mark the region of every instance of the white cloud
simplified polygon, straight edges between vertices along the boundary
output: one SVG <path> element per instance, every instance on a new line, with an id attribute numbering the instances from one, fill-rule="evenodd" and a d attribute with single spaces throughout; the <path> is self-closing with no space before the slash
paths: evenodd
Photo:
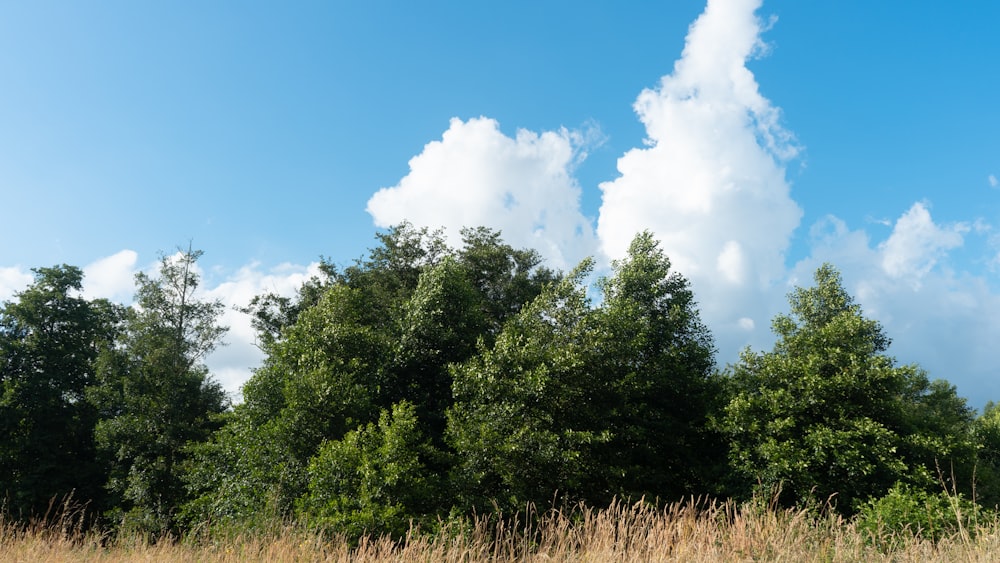
<path id="1" fill-rule="evenodd" d="M 761 0 L 709 0 L 706 9 L 690 28 L 683 53 L 657 87 L 641 92 L 633 106 L 647 133 L 644 146 L 627 151 L 618 161 L 618 178 L 600 185 L 603 197 L 595 234 L 605 258 L 621 258 L 637 230 L 651 229 L 678 270 L 690 279 L 704 319 L 715 335 L 721 364 L 733 361 L 743 344 L 766 350 L 774 341 L 767 328 L 775 313 L 787 311 L 786 293 L 796 285 L 811 286 L 813 270 L 826 261 L 842 270 L 846 285 L 870 316 L 880 320 L 895 343 L 890 351 L 903 363 L 918 362 L 934 376 L 952 380 L 975 406 L 1000 397 L 993 348 L 1000 335 L 1000 296 L 987 279 L 948 269 L 949 255 L 971 236 L 990 237 L 994 229 L 981 221 L 946 225 L 934 223 L 927 204 L 918 201 L 894 220 L 868 221 L 874 232 L 892 231 L 876 240 L 864 229 L 852 229 L 841 219 L 828 215 L 808 230 L 809 256 L 789 269 L 784 255 L 804 213 L 792 198 L 785 167 L 801 151 L 792 134 L 781 125 L 781 110 L 762 95 L 746 61 L 767 51 L 760 34 L 768 27 L 755 16 Z M 440 141 L 431 142 L 410 163 L 410 173 L 396 186 L 382 190 L 369 200 L 368 209 L 380 227 L 407 219 L 419 225 L 456 227 L 479 224 L 501 228 L 511 243 L 539 248 L 549 260 L 563 267 L 594 249 L 588 222 L 579 213 L 580 190 L 573 176 L 573 164 L 580 156 L 579 138 L 566 131 L 537 134 L 521 130 L 513 139 L 502 134 L 495 121 L 483 118 L 464 122 L 454 119 Z M 1000 182 L 991 174 L 988 182 L 995 189 Z M 1000 249 L 1000 236 L 987 241 Z"/>
<path id="2" fill-rule="evenodd" d="M 935 225 L 925 204 L 917 202 L 897 222 L 889 238 L 879 246 L 882 256 L 881 265 L 886 274 L 894 278 L 906 278 L 916 285 L 949 250 L 963 245 L 963 233 L 969 231 L 969 227 L 961 224 L 946 228 L 942 228 Z"/>
<path id="3" fill-rule="evenodd" d="M 603 197 L 597 231 L 602 249 L 611 258 L 621 257 L 637 230 L 651 229 L 678 270 L 691 280 L 707 323 L 715 329 L 721 350 L 734 349 L 762 335 L 748 335 L 754 326 L 767 326 L 767 318 L 776 306 L 773 287 L 785 277 L 785 249 L 803 213 L 790 196 L 784 165 L 800 151 L 791 134 L 780 125 L 780 110 L 760 94 L 753 74 L 745 67 L 748 60 L 762 52 L 762 24 L 755 14 L 759 0 L 711 0 L 703 13 L 690 28 L 682 56 L 655 89 L 643 90 L 633 106 L 646 129 L 646 147 L 630 150 L 618 160 L 619 178 L 602 184 Z M 722 355 L 727 361 L 735 358 L 735 353 Z"/>
<path id="4" fill-rule="evenodd" d="M 131 301 L 134 291 L 134 276 L 137 271 L 136 266 L 138 256 L 136 252 L 126 249 L 107 257 L 102 258 L 84 267 L 83 293 L 88 299 L 105 298 L 115 302 L 126 303 Z"/>
<path id="5" fill-rule="evenodd" d="M 1000 296 L 990 286 L 987 279 L 966 273 L 959 274 L 941 266 L 951 250 L 959 247 L 968 228 L 963 224 L 944 226 L 935 223 L 926 205 L 918 202 L 896 220 L 892 231 L 883 242 L 874 243 L 863 230 L 850 230 L 843 221 L 830 216 L 813 226 L 811 255 L 793 268 L 789 277 L 801 285 L 811 285 L 812 272 L 823 262 L 831 262 L 843 273 L 846 288 L 862 306 L 866 315 L 879 320 L 893 343 L 889 351 L 902 363 L 916 363 L 928 371 L 930 378 L 942 378 L 958 385 L 960 394 L 969 398 L 972 405 L 979 407 L 988 400 L 1000 399 L 1000 381 L 996 380 L 994 343 L 1000 339 L 1000 326 L 990 320 L 1000 317 Z"/>
<path id="6" fill-rule="evenodd" d="M 580 188 L 572 173 L 590 136 L 565 130 L 537 133 L 521 129 L 513 139 L 502 133 L 497 122 L 486 118 L 465 120 L 453 119 L 441 139 L 427 144 L 419 155 L 409 161 L 410 171 L 396 186 L 381 189 L 369 200 L 367 209 L 378 226 L 387 227 L 406 220 L 418 226 L 444 227 L 452 245 L 458 243 L 458 232 L 462 227 L 482 225 L 501 230 L 505 241 L 516 247 L 536 248 L 553 267 L 567 269 L 595 251 L 591 222 L 579 212 Z"/>
<path id="7" fill-rule="evenodd" d="M 376 192 L 366 207 L 377 225 L 385 227 L 407 219 L 418 226 L 445 227 L 453 244 L 462 226 L 485 225 L 502 230 L 507 243 L 538 249 L 553 267 L 567 268 L 599 249 L 609 258 L 621 257 L 637 230 L 652 229 L 676 268 L 690 279 L 704 319 L 717 339 L 720 363 L 732 362 L 743 344 L 766 350 L 774 340 L 767 328 L 775 313 L 787 311 L 785 295 L 794 285 L 811 285 L 813 270 L 823 262 L 832 262 L 842 271 L 849 290 L 895 342 L 891 350 L 903 363 L 918 362 L 934 376 L 950 379 L 977 406 L 989 399 L 1000 399 L 1000 382 L 996 383 L 994 345 L 1000 338 L 1000 297 L 987 279 L 947 269 L 949 254 L 972 236 L 991 237 L 994 230 L 986 223 L 935 224 L 927 204 L 917 202 L 893 221 L 877 221 L 871 231 L 889 234 L 879 240 L 831 215 L 815 223 L 808 232 L 810 256 L 788 268 L 784 254 L 803 214 L 791 195 L 784 167 L 800 151 L 792 136 L 780 123 L 780 110 L 762 95 L 746 61 L 764 51 L 761 34 L 765 27 L 755 15 L 760 0 L 710 0 L 703 14 L 691 25 L 682 56 L 657 87 L 640 93 L 633 107 L 646 129 L 645 146 L 626 152 L 618 161 L 619 178 L 600 184 L 603 198 L 596 233 L 580 209 L 581 190 L 573 171 L 591 141 L 586 134 L 563 130 L 538 133 L 521 130 L 510 138 L 493 119 L 452 120 L 440 140 L 430 142 L 410 162 L 410 172 L 395 185 Z M 221 299 L 227 306 L 222 322 L 231 327 L 225 346 L 206 359 L 212 372 L 229 392 L 236 393 L 262 359 L 248 316 L 234 310 L 265 291 L 290 296 L 319 267 L 286 264 L 269 268 L 254 262 L 203 286 L 202 297 Z M 86 266 L 85 295 L 129 301 L 139 257 L 127 249 Z M 30 271 L 0 267 L 0 301 L 32 282 Z M 990 186 L 998 188 L 996 176 L 989 175 Z M 990 241 L 1000 250 L 1000 236 Z"/>
<path id="8" fill-rule="evenodd" d="M 137 254 L 131 250 L 122 250 L 117 253 L 97 260 L 82 268 L 84 274 L 82 296 L 88 299 L 105 298 L 118 303 L 127 303 L 131 301 L 134 285 L 134 275 L 137 271 L 136 266 Z M 0 302 L 12 299 L 15 293 L 23 290 L 35 280 L 32 273 L 17 266 L 12 267 L 0 267 Z"/>
<path id="9" fill-rule="evenodd" d="M 1000 326 L 988 321 L 1000 316 L 1000 296 L 984 278 L 947 269 L 949 253 L 962 246 L 967 235 L 990 236 L 991 226 L 981 223 L 935 224 L 926 203 L 917 202 L 894 221 L 877 222 L 893 229 L 877 242 L 864 230 L 851 230 L 842 220 L 828 215 L 809 230 L 810 256 L 789 269 L 784 253 L 803 214 L 790 194 L 784 165 L 799 152 L 792 135 L 780 125 L 780 110 L 760 94 L 754 77 L 746 67 L 747 60 L 762 51 L 761 22 L 754 16 L 759 0 L 712 0 L 690 30 L 682 57 L 657 88 L 642 91 L 634 106 L 647 131 L 646 146 L 628 151 L 618 161 L 619 178 L 601 185 L 603 197 L 597 232 L 603 251 L 612 258 L 621 256 L 637 229 L 651 228 L 676 267 L 690 279 L 705 320 L 717 339 L 721 363 L 732 362 L 742 344 L 768 350 L 774 338 L 766 329 L 775 313 L 787 311 L 786 293 L 795 285 L 810 286 L 814 269 L 828 261 L 843 271 L 848 288 L 870 316 L 880 320 L 895 343 L 891 350 L 903 363 L 918 362 L 935 378 L 948 378 L 978 407 L 988 398 L 1000 399 L 1000 383 L 995 383 L 993 343 L 1000 339 Z"/>
<path id="10" fill-rule="evenodd" d="M 225 338 L 227 345 L 218 349 L 206 359 L 206 363 L 215 377 L 232 396 L 238 397 L 241 386 L 251 376 L 251 369 L 260 365 L 263 356 L 256 344 L 256 334 L 250 323 L 250 317 L 236 309 L 248 305 L 255 296 L 266 293 L 273 293 L 283 296 L 293 296 L 303 283 L 320 272 L 318 262 L 307 266 L 284 264 L 264 270 L 257 262 L 245 266 L 212 287 L 206 287 L 201 296 L 208 299 L 219 299 L 227 306 L 219 323 L 231 328 Z"/>
<path id="11" fill-rule="evenodd" d="M 723 276 L 726 281 L 732 284 L 741 285 L 746 281 L 746 273 L 749 267 L 745 254 L 740 243 L 734 240 L 730 240 L 725 243 L 721 252 L 717 258 L 717 269 Z"/>
<path id="12" fill-rule="evenodd" d="M 11 267 L 0 267 L 0 304 L 13 299 L 14 294 L 25 289 L 34 279 L 33 275 L 29 272 L 17 266 Z"/>
<path id="13" fill-rule="evenodd" d="M 780 111 L 761 95 L 746 62 L 766 49 L 760 37 L 763 26 L 755 15 L 760 0 L 712 0 L 690 30 L 683 54 L 658 88 L 641 92 L 634 107 L 647 132 L 646 147 L 631 150 L 618 160 L 619 179 L 602 184 L 603 198 L 598 225 L 599 245 L 579 208 L 580 188 L 572 173 L 587 143 L 581 134 L 565 131 L 537 133 L 521 130 L 513 138 L 503 135 L 494 119 L 453 120 L 441 140 L 429 143 L 410 162 L 410 173 L 395 186 L 382 189 L 369 200 L 367 209 L 379 227 L 407 220 L 419 226 L 446 227 L 453 239 L 461 226 L 484 225 L 500 229 L 509 243 L 538 249 L 552 266 L 567 269 L 583 257 L 603 250 L 603 258 L 620 258 L 638 230 L 652 229 L 677 269 L 690 279 L 702 305 L 702 316 L 717 332 L 720 349 L 737 349 L 745 343 L 761 343 L 769 337 L 763 327 L 782 300 L 773 288 L 785 278 L 784 253 L 803 213 L 789 195 L 784 165 L 800 151 L 789 132 L 779 124 Z"/>

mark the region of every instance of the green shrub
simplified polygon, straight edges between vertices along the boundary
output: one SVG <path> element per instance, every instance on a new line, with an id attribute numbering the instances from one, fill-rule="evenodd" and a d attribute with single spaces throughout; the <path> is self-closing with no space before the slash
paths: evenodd
<path id="1" fill-rule="evenodd" d="M 314 527 L 354 540 L 366 535 L 403 538 L 411 526 L 436 515 L 438 507 L 439 479 L 426 468 L 424 460 L 431 452 L 421 433 L 413 404 L 403 401 L 393 406 L 392 412 L 383 411 L 377 425 L 372 423 L 347 433 L 343 439 L 326 441 L 309 464 L 309 492 L 298 501 L 299 514 Z"/>
<path id="2" fill-rule="evenodd" d="M 857 529 L 874 544 L 884 548 L 890 548 L 897 544 L 918 538 L 934 541 L 944 538 L 975 533 L 977 520 L 984 515 L 984 509 L 961 495 L 950 494 L 944 491 L 934 494 L 898 482 L 884 497 L 871 499 L 861 506 L 855 520 Z"/>

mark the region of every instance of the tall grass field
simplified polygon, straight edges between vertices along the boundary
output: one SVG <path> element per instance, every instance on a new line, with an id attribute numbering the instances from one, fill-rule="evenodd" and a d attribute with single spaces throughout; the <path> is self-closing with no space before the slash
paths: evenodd
<path id="1" fill-rule="evenodd" d="M 277 525 L 251 532 L 226 529 L 203 529 L 183 537 L 152 542 L 138 536 L 103 534 L 86 530 L 70 515 L 26 526 L 0 520 L 0 561 L 37 562 L 85 561 L 104 562 L 143 562 L 192 561 L 219 562 L 265 561 L 272 563 L 291 561 L 369 562 L 586 561 L 596 562 L 703 561 L 1000 561 L 1000 523 L 996 519 L 964 525 L 969 520 L 958 513 L 952 531 L 928 540 L 920 530 L 864 526 L 828 512 L 799 509 L 784 510 L 752 503 L 740 505 L 731 502 L 691 501 L 657 509 L 645 504 L 616 504 L 601 510 L 582 507 L 566 511 L 530 512 L 505 519 L 477 518 L 444 524 L 433 534 L 413 530 L 403 539 L 365 537 L 354 543 L 294 525 Z"/>

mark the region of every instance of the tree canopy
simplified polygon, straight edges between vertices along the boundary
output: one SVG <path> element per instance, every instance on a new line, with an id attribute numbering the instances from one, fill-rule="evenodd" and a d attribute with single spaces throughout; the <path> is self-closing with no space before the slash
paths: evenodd
<path id="1" fill-rule="evenodd" d="M 211 378 L 206 367 L 201 362 L 205 355 L 217 346 L 227 329 L 218 324 L 222 303 L 199 300 L 196 292 L 199 282 L 196 263 L 202 252 L 189 250 L 161 258 L 159 276 L 154 278 L 142 273 L 136 275 L 136 305 L 127 311 L 118 345 L 103 352 L 98 365 L 98 382 L 90 391 L 90 399 L 99 408 L 100 418 L 94 431 L 98 446 L 110 463 L 107 488 L 115 497 L 115 519 L 154 533 L 174 531 L 177 508 L 184 499 L 184 487 L 181 476 L 188 443 L 206 440 L 217 425 L 212 416 L 223 412 L 227 404 L 224 392 Z"/>
<path id="2" fill-rule="evenodd" d="M 36 270 L 34 283 L 0 308 L 0 488 L 7 510 L 22 517 L 42 516 L 51 502 L 74 494 L 78 501 L 103 502 L 103 471 L 95 447 L 93 432 L 98 420 L 97 410 L 85 398 L 87 390 L 95 384 L 97 356 L 114 341 L 121 310 L 106 301 L 86 299 L 80 296 L 83 274 L 79 268 L 64 265 Z"/>
<path id="3" fill-rule="evenodd" d="M 542 267 L 537 253 L 504 245 L 498 233 L 483 229 L 465 229 L 462 248 L 449 248 L 438 233 L 403 225 L 379 236 L 380 246 L 348 268 L 331 274 L 309 307 L 271 301 L 296 315 L 270 315 L 291 321 L 268 340 L 266 361 L 244 388 L 245 403 L 236 408 L 230 424 L 200 449 L 188 486 L 196 498 L 187 506 L 192 518 L 252 518 L 255 506 L 329 523 L 345 521 L 330 511 L 341 505 L 361 527 L 388 516 L 381 507 L 345 503 L 349 483 L 364 483 L 344 476 L 331 480 L 331 465 L 369 474 L 390 474 L 426 493 L 408 497 L 361 495 L 370 503 L 388 502 L 399 518 L 431 518 L 454 509 L 515 509 L 527 502 L 548 503 L 554 498 L 606 503 L 616 496 L 673 498 L 698 492 L 722 451 L 719 435 L 708 428 L 709 411 L 719 391 L 719 379 L 713 376 L 713 339 L 699 319 L 688 284 L 671 266 L 649 233 L 637 236 L 629 255 L 601 285 L 605 297 L 597 307 L 587 297 L 592 264 L 589 260 L 564 277 Z M 385 449 L 369 449 L 397 431 L 414 441 L 407 475 L 401 475 Z M 437 483 L 446 477 L 452 486 L 419 488 L 415 483 Z"/>
<path id="4" fill-rule="evenodd" d="M 938 477 L 937 469 L 961 465 L 973 457 L 969 429 L 973 413 L 945 382 L 929 382 L 926 374 L 915 365 L 898 365 L 886 353 L 890 342 L 879 323 L 864 316 L 861 309 L 847 293 L 837 270 L 827 263 L 816 271 L 814 288 L 796 288 L 789 296 L 790 314 L 775 317 L 772 327 L 778 339 L 771 352 L 744 351 L 730 376 L 731 398 L 724 410 L 723 426 L 729 437 L 731 464 L 747 483 L 757 482 L 767 488 L 780 487 L 786 503 L 812 498 L 820 502 L 834 501 L 839 508 L 850 513 L 859 501 L 886 494 L 893 485 L 900 482 L 926 488 L 934 485 Z"/>
<path id="5" fill-rule="evenodd" d="M 442 233 L 403 224 L 380 233 L 370 253 L 341 268 L 324 258 L 318 275 L 304 283 L 295 296 L 259 295 L 246 308 L 264 358 L 242 390 L 243 402 L 232 406 L 203 361 L 223 340 L 222 303 L 202 298 L 197 264 L 202 252 L 189 248 L 161 258 L 158 274 L 137 274 L 135 302 L 127 307 L 82 297 L 83 271 L 67 265 L 36 269 L 34 283 L 0 307 L 0 487 L 5 515 L 26 522 L 69 494 L 102 523 L 159 538 L 208 524 L 250 527 L 293 519 L 333 533 L 405 535 L 414 523 L 428 531 L 454 515 L 519 512 L 529 505 L 545 509 L 550 503 L 604 505 L 623 499 L 655 503 L 705 495 L 744 499 L 776 493 L 781 505 L 829 503 L 843 514 L 874 511 L 938 496 L 942 486 L 989 506 L 1000 504 L 1000 410 L 992 405 L 978 418 L 950 384 L 888 355 L 890 340 L 880 323 L 865 316 L 832 264 L 817 269 L 813 285 L 790 292 L 788 313 L 773 318 L 774 345 L 770 351 L 745 350 L 733 366 L 716 367 L 713 336 L 700 318 L 695 292 L 648 232 L 638 233 L 625 255 L 597 278 L 591 258 L 566 273 L 549 270 L 535 250 L 513 248 L 489 228 L 464 229 L 459 247 L 450 246 Z"/>

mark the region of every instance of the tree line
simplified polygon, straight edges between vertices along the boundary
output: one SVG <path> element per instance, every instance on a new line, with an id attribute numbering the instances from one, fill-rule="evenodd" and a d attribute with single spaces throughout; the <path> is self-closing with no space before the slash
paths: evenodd
<path id="1" fill-rule="evenodd" d="M 665 503 L 693 495 L 743 499 L 765 493 L 781 504 L 823 503 L 848 516 L 900 489 L 931 495 L 945 487 L 990 508 L 1000 503 L 1000 410 L 990 405 L 978 416 L 945 380 L 932 380 L 917 365 L 899 365 L 887 352 L 891 340 L 848 294 L 834 266 L 820 266 L 812 284 L 789 294 L 789 312 L 773 319 L 776 342 L 769 352 L 744 351 L 733 366 L 717 367 L 712 335 L 699 316 L 695 296 L 649 232 L 639 234 L 608 275 L 591 284 L 593 262 L 588 259 L 569 272 L 553 272 L 533 249 L 514 249 L 490 228 L 466 228 L 459 248 L 451 248 L 440 233 L 403 224 L 377 235 L 377 246 L 343 269 L 324 259 L 321 274 L 306 282 L 294 297 L 260 294 L 243 311 L 251 317 L 265 359 L 242 388 L 243 401 L 232 406 L 202 361 L 223 340 L 222 303 L 197 299 L 199 250 L 162 257 L 158 276 L 138 274 L 132 307 L 81 297 L 83 271 L 70 265 L 36 269 L 34 283 L 0 308 L 0 500 L 7 517 L 26 521 L 44 515 L 55 502 L 71 499 L 97 526 L 174 535 L 204 525 L 252 526 L 288 519 L 354 537 L 367 533 L 404 534 L 414 522 L 429 530 L 450 518 L 574 502 L 603 507 L 616 499 Z"/>

